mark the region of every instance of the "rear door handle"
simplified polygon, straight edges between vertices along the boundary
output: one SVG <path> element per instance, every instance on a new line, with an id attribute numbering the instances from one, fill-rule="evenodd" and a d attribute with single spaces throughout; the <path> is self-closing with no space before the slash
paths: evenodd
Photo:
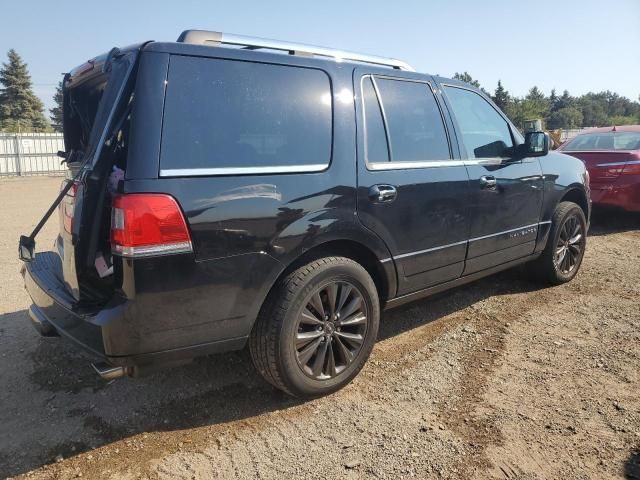
<path id="1" fill-rule="evenodd" d="M 497 181 L 495 177 L 493 176 L 488 175 L 484 176 L 480 176 L 480 185 L 482 189 L 496 190 L 497 188 Z"/>
<path id="2" fill-rule="evenodd" d="M 370 200 L 376 203 L 385 203 L 392 202 L 396 199 L 397 195 L 397 190 L 395 186 L 384 184 L 380 184 L 378 185 L 374 185 L 370 187 L 368 196 Z"/>

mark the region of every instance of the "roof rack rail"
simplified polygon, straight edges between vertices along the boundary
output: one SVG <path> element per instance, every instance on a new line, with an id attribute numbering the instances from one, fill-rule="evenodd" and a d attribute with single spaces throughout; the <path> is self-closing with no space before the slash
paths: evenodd
<path id="1" fill-rule="evenodd" d="M 214 46 L 233 45 L 252 50 L 264 48 L 274 50 L 285 51 L 293 55 L 314 55 L 333 58 L 337 61 L 353 61 L 391 67 L 396 69 L 408 71 L 416 71 L 408 64 L 400 60 L 333 49 L 329 48 L 255 37 L 230 34 L 220 32 L 199 30 L 184 30 L 176 42 Z"/>

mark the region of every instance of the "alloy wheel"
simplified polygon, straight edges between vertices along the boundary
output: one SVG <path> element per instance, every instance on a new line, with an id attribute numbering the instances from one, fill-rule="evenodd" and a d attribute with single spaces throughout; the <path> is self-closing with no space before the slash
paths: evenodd
<path id="1" fill-rule="evenodd" d="M 585 238 L 581 222 L 576 215 L 571 215 L 565 221 L 561 228 L 560 233 L 556 247 L 554 258 L 554 262 L 558 270 L 565 275 L 570 274 L 576 267 L 579 263 L 584 249 L 584 240 Z"/>
<path id="2" fill-rule="evenodd" d="M 317 380 L 328 380 L 341 374 L 358 356 L 364 342 L 368 323 L 367 305 L 362 294 L 352 283 L 344 281 L 333 281 L 320 287 L 310 295 L 299 316 L 294 345 L 298 365 L 306 375 Z"/>

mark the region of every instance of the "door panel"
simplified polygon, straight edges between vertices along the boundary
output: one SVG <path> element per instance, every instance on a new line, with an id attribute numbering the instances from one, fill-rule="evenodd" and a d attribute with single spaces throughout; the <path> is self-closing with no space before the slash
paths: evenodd
<path id="1" fill-rule="evenodd" d="M 399 278 L 398 294 L 402 295 L 459 277 L 463 271 L 469 225 L 467 210 L 470 192 L 468 174 L 462 161 L 452 158 L 451 148 L 447 140 L 450 126 L 446 126 L 440 106 L 431 88 L 430 77 L 407 74 L 408 78 L 395 82 L 389 78 L 379 81 L 381 88 L 359 69 L 354 76 L 358 124 L 358 217 L 361 223 L 381 237 L 392 254 Z M 393 199 L 378 201 L 376 186 L 395 188 Z M 386 140 L 391 134 L 390 146 Z"/>
<path id="2" fill-rule="evenodd" d="M 538 232 L 543 196 L 543 181 L 541 168 L 537 158 L 514 159 L 516 140 L 521 140 L 517 132 L 489 101 L 477 92 L 460 85 L 444 85 L 446 105 L 453 114 L 457 138 L 459 139 L 470 179 L 470 194 L 469 209 L 470 223 L 468 252 L 464 275 L 523 257 L 533 253 Z"/>
<path id="3" fill-rule="evenodd" d="M 502 250 L 502 255 L 490 257 L 502 263 L 533 253 L 538 227 L 542 203 L 542 189 L 543 185 L 541 169 L 537 159 L 527 159 L 520 161 L 496 160 L 494 165 L 468 165 L 467 169 L 471 180 L 471 190 L 470 215 L 471 221 L 468 260 Z M 483 188 L 480 178 L 490 175 L 497 181 L 495 190 Z M 483 264 L 468 261 L 465 274 L 477 271 L 473 266 Z M 532 242 L 530 250 L 510 248 Z"/>

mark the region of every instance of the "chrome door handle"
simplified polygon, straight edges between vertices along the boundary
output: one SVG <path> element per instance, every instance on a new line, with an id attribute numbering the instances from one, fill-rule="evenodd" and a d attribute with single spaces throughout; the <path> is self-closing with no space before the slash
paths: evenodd
<path id="1" fill-rule="evenodd" d="M 385 203 L 392 202 L 396 199 L 397 195 L 397 190 L 395 186 L 384 184 L 380 184 L 378 185 L 374 185 L 370 187 L 368 196 L 371 201 L 378 203 Z"/>
<path id="2" fill-rule="evenodd" d="M 496 190 L 497 188 L 497 181 L 495 177 L 493 176 L 483 176 L 481 177 L 480 178 L 480 185 L 482 189 Z"/>

